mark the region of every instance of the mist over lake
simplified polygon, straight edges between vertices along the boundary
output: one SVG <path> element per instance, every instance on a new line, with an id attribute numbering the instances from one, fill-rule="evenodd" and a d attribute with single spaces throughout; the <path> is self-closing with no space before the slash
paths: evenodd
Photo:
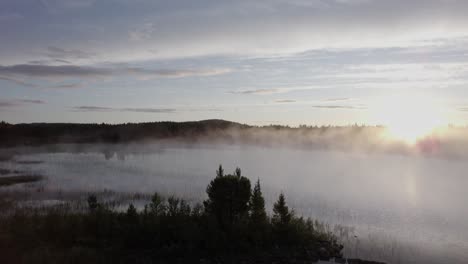
<path id="1" fill-rule="evenodd" d="M 238 166 L 251 181 L 261 179 L 267 206 L 269 209 L 279 193 L 284 192 L 288 198 L 289 204 L 298 214 L 315 218 L 328 223 L 345 245 L 344 253 L 349 256 L 384 260 L 390 263 L 465 263 L 468 257 L 468 209 L 464 196 L 466 192 L 468 164 L 465 160 L 418 155 L 348 151 L 303 149 L 284 146 L 265 146 L 221 144 L 197 144 L 155 143 L 116 145 L 66 145 L 50 147 L 9 148 L 9 152 L 17 154 L 13 159 L 0 162 L 2 168 L 38 173 L 46 177 L 39 183 L 44 193 L 60 191 L 65 199 L 67 194 L 112 191 L 119 193 L 133 193 L 150 194 L 156 191 L 166 195 L 175 194 L 194 202 L 206 199 L 206 184 L 214 177 L 217 164 L 222 164 L 227 171 L 232 171 Z M 16 185 L 5 190 L 30 192 L 27 186 Z M 46 199 L 47 195 L 39 197 L 32 192 L 30 199 Z"/>

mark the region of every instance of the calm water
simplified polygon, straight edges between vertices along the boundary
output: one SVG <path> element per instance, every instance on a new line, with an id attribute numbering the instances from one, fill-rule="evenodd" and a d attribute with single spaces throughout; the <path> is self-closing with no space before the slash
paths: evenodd
<path id="1" fill-rule="evenodd" d="M 130 193 L 150 193 L 157 191 L 167 195 L 174 194 L 196 201 L 204 200 L 206 186 L 214 176 L 218 165 L 223 164 L 226 172 L 233 171 L 237 165 L 242 168 L 243 174 L 253 180 L 260 178 L 269 209 L 279 193 L 284 192 L 290 205 L 298 213 L 330 223 L 332 229 L 335 224 L 345 228 L 335 229 L 346 245 L 345 253 L 349 256 L 386 260 L 391 263 L 468 263 L 468 208 L 467 204 L 468 164 L 465 160 L 438 159 L 418 156 L 301 150 L 286 148 L 267 148 L 247 146 L 209 145 L 184 146 L 180 145 L 155 145 L 107 146 L 67 147 L 67 152 L 62 148 L 50 150 L 38 149 L 8 150 L 21 152 L 14 160 L 0 162 L 0 167 L 40 173 L 48 177 L 42 184 L 46 190 L 60 190 L 64 193 L 109 190 Z"/>

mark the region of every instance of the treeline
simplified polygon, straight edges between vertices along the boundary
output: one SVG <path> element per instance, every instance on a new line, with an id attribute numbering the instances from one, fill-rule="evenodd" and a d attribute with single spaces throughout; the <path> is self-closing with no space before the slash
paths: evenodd
<path id="1" fill-rule="evenodd" d="M 241 129 L 249 126 L 222 120 L 206 120 L 197 122 L 154 122 L 148 123 L 106 124 L 83 124 L 61 123 L 42 123 L 20 124 L 11 124 L 4 122 L 0 122 L 0 146 L 35 145 L 63 143 L 124 143 L 152 139 L 185 138 L 195 140 L 197 137 L 226 130 L 230 128 L 236 128 Z"/>
<path id="2" fill-rule="evenodd" d="M 65 143 L 125 143 L 149 140 L 158 140 L 175 139 L 188 142 L 195 142 L 199 140 L 218 140 L 226 142 L 263 143 L 279 142 L 294 139 L 301 145 L 306 144 L 319 145 L 330 144 L 326 141 L 335 141 L 344 143 L 351 142 L 356 135 L 361 135 L 362 139 L 369 139 L 369 134 L 375 134 L 383 129 L 379 127 L 350 126 L 342 127 L 325 126 L 321 127 L 313 126 L 301 126 L 296 128 L 274 125 L 260 127 L 241 124 L 223 120 L 206 120 L 190 122 L 164 122 L 113 124 L 86 124 L 52 123 L 10 124 L 0 121 L 0 147 L 24 145 L 39 145 Z"/>
<path id="3" fill-rule="evenodd" d="M 184 200 L 174 197 L 166 199 L 155 193 L 149 203 L 139 210 L 131 203 L 125 211 L 113 210 L 104 206 L 104 202 L 94 195 L 88 197 L 88 210 L 81 212 L 66 210 L 62 207 L 49 209 L 45 211 L 38 210 L 32 211 L 18 209 L 11 215 L 2 217 L 0 223 L 0 255 L 1 263 L 274 263 L 302 263 L 342 256 L 343 246 L 338 243 L 335 236 L 331 233 L 319 222 L 297 216 L 287 205 L 284 194 L 280 194 L 273 208 L 271 217 L 267 214 L 259 179 L 252 189 L 250 180 L 242 175 L 240 169 L 236 169 L 235 173 L 225 175 L 221 165 L 215 177 L 207 187 L 207 199 L 201 204 L 191 204 Z"/>

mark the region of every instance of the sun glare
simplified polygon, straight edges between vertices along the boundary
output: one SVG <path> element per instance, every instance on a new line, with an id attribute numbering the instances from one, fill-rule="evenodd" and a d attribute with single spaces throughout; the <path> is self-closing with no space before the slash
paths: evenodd
<path id="1" fill-rule="evenodd" d="M 398 97 L 387 98 L 384 102 L 380 102 L 375 110 L 376 118 L 387 127 L 388 136 L 394 139 L 402 140 L 408 143 L 412 144 L 431 133 L 435 128 L 442 125 L 442 115 L 440 110 L 435 103 L 432 103 L 428 98 L 416 97 Z"/>

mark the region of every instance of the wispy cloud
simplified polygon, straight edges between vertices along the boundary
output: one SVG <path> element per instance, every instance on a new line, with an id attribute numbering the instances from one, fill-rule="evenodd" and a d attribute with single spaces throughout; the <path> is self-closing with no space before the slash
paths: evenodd
<path id="1" fill-rule="evenodd" d="M 248 90 L 236 91 L 232 91 L 229 93 L 238 94 L 272 94 L 281 92 L 281 90 L 274 88 L 270 89 L 262 89 Z"/>
<path id="2" fill-rule="evenodd" d="M 17 106 L 18 104 L 14 102 L 8 101 L 0 101 L 0 108 L 4 108 L 9 107 Z"/>
<path id="3" fill-rule="evenodd" d="M 67 65 L 49 65 L 27 64 L 17 64 L 19 65 L 0 66 L 0 75 L 5 76 L 39 77 L 54 78 L 85 78 L 106 77 L 126 75 L 143 77 L 148 78 L 156 78 L 160 77 L 173 78 L 180 78 L 194 76 L 208 76 L 224 74 L 231 72 L 233 70 L 226 68 L 202 69 L 150 69 L 138 67 L 127 67 L 123 68 L 117 67 L 113 68 L 85 66 Z M 4 80 L 11 77 L 3 77 Z"/>
<path id="4" fill-rule="evenodd" d="M 285 86 L 269 88 L 247 89 L 243 90 L 239 90 L 229 91 L 229 93 L 234 94 L 245 94 L 247 95 L 249 94 L 262 95 L 277 94 L 290 93 L 288 92 L 301 91 L 319 89 L 323 88 L 323 86 L 319 86 L 309 85 L 307 86 Z"/>
<path id="5" fill-rule="evenodd" d="M 26 82 L 19 79 L 15 78 L 0 76 L 0 80 L 8 81 L 16 84 L 19 85 L 27 87 L 36 87 L 36 85 L 31 83 Z"/>
<path id="6" fill-rule="evenodd" d="M 183 108 L 165 108 L 143 107 L 117 107 L 95 106 L 75 106 L 70 109 L 74 112 L 125 112 L 148 113 L 165 113 L 192 112 L 196 111 L 205 112 L 218 112 L 223 110 L 216 108 L 197 107 Z"/>
<path id="7" fill-rule="evenodd" d="M 25 105 L 37 105 L 46 104 L 46 102 L 42 100 L 34 99 L 10 99 L 8 100 L 0 100 L 0 108 L 7 108 L 20 106 Z"/>
<path id="8" fill-rule="evenodd" d="M 90 52 L 86 52 L 78 49 L 66 49 L 54 46 L 49 46 L 46 51 L 45 55 L 50 58 L 55 59 L 59 62 L 64 62 L 64 61 L 68 62 L 67 59 L 87 59 L 92 57 L 96 55 L 95 54 Z"/>
<path id="9" fill-rule="evenodd" d="M 95 0 L 40 0 L 40 2 L 44 8 L 45 8 L 50 12 L 56 13 L 67 9 L 86 8 L 90 7 L 97 1 Z"/>
<path id="10" fill-rule="evenodd" d="M 111 107 L 91 106 L 78 106 L 72 108 L 73 111 L 84 112 L 128 112 L 149 113 L 175 113 L 177 110 L 173 108 L 115 108 Z"/>
<path id="11" fill-rule="evenodd" d="M 232 69 L 226 68 L 204 69 L 148 69 L 136 67 L 132 67 L 128 68 L 120 69 L 116 69 L 113 71 L 125 73 L 145 76 L 149 77 L 153 76 L 177 78 L 193 76 L 206 76 L 219 75 L 228 73 L 232 71 Z"/>
<path id="12" fill-rule="evenodd" d="M 79 88 L 83 86 L 83 84 L 81 83 L 67 83 L 63 84 L 59 84 L 51 86 L 51 88 L 62 89 L 66 89 Z"/>
<path id="13" fill-rule="evenodd" d="M 367 107 L 361 105 L 357 106 L 351 105 L 313 105 L 312 107 L 316 108 L 325 109 L 353 109 L 358 110 L 367 109 Z"/>
<path id="14" fill-rule="evenodd" d="M 296 100 L 286 99 L 281 99 L 279 100 L 275 100 L 276 103 L 291 103 L 296 102 Z"/>
<path id="15" fill-rule="evenodd" d="M 344 101 L 350 100 L 352 98 L 346 97 L 339 97 L 335 98 L 329 98 L 322 101 L 329 102 Z"/>
<path id="16" fill-rule="evenodd" d="M 22 103 L 37 104 L 45 104 L 46 102 L 42 100 L 32 99 L 18 99 L 17 101 Z"/>
<path id="17" fill-rule="evenodd" d="M 112 72 L 110 69 L 89 67 L 66 65 L 55 66 L 47 65 L 23 64 L 17 64 L 19 65 L 4 66 L 0 66 L 0 75 L 7 75 L 31 77 L 91 77 L 108 76 L 112 74 Z"/>

